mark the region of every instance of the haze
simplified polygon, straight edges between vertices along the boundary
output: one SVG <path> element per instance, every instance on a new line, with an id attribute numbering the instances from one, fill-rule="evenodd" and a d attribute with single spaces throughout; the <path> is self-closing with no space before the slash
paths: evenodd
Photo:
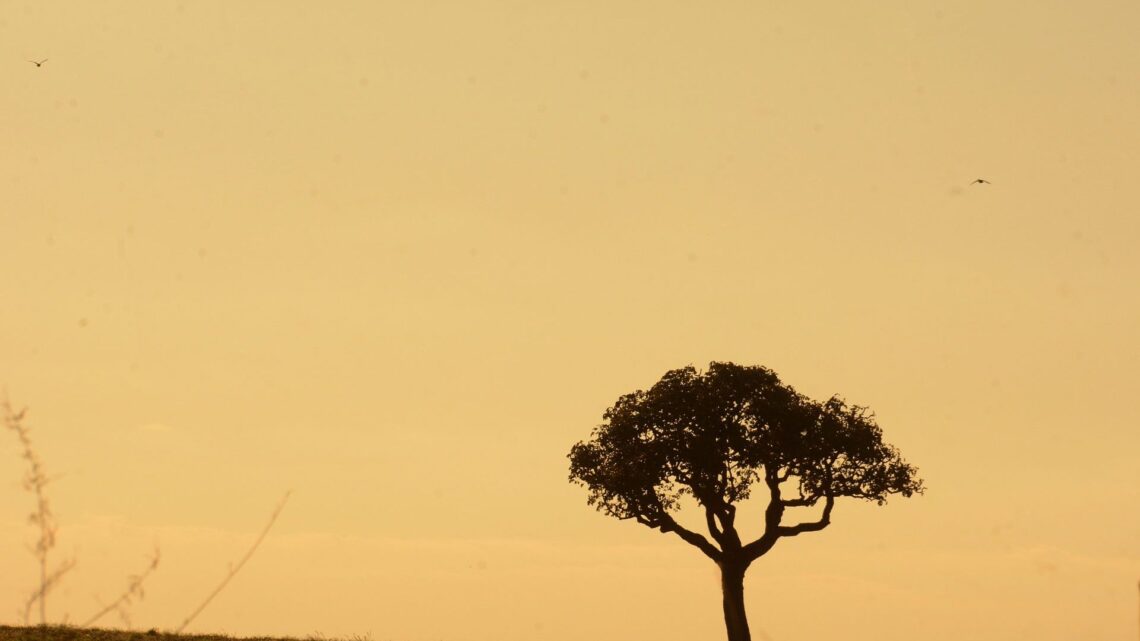
<path id="1" fill-rule="evenodd" d="M 1140 4 L 1119 2 L 964 2 L 576 2 L 0 2 L 0 294 L 0 380 L 15 405 L 26 405 L 36 447 L 57 480 L 49 489 L 60 526 L 59 556 L 75 555 L 79 565 L 49 600 L 49 619 L 82 618 L 119 592 L 156 543 L 164 560 L 131 613 L 134 628 L 175 627 L 249 545 L 286 489 L 296 491 L 259 553 L 191 628 L 247 635 L 371 634 L 376 641 L 474 641 L 722 638 L 716 568 L 683 542 L 594 512 L 567 479 L 567 453 L 621 394 L 652 385 L 667 369 L 717 360 L 764 365 L 813 398 L 836 394 L 874 409 L 887 439 L 921 470 L 927 495 L 878 507 L 839 502 L 827 531 L 783 543 L 750 569 L 745 593 L 756 639 L 1099 640 L 1134 638 L 1140 561 L 1140 410 L 1132 401 L 1140 375 L 1140 155 Z M 6 433 L 0 449 L 0 621 L 9 622 L 37 581 L 17 442 Z"/>

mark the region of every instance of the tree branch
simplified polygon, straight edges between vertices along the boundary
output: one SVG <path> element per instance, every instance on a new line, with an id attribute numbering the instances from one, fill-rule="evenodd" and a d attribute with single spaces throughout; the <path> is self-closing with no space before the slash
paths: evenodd
<path id="1" fill-rule="evenodd" d="M 765 511 L 765 527 L 764 536 L 775 536 L 780 525 L 784 509 L 780 487 L 782 479 L 776 470 L 769 471 L 765 469 L 765 482 L 769 489 L 770 497 L 770 501 L 768 506 Z"/>
<path id="2" fill-rule="evenodd" d="M 656 526 L 663 533 L 673 532 L 682 539 L 701 550 L 706 556 L 719 563 L 722 556 L 722 552 L 703 536 L 695 532 L 689 530 L 680 525 L 670 516 L 666 512 L 661 512 L 658 521 L 652 525 Z"/>
<path id="3" fill-rule="evenodd" d="M 822 496 L 816 493 L 812 493 L 807 496 L 804 496 L 801 489 L 796 497 L 791 499 L 781 499 L 781 503 L 785 508 L 790 507 L 807 507 L 814 506 Z"/>
<path id="4" fill-rule="evenodd" d="M 770 469 L 766 467 L 764 477 L 770 493 L 770 501 L 765 511 L 765 529 L 763 534 L 757 539 L 744 546 L 741 550 L 749 563 L 766 553 L 771 549 L 779 537 L 778 533 L 784 510 L 784 504 L 781 498 L 780 484 L 782 481 L 777 469 Z"/>
<path id="5" fill-rule="evenodd" d="M 834 499 L 831 495 L 827 495 L 825 504 L 822 515 L 819 521 L 798 524 L 794 526 L 780 526 L 777 530 L 777 535 L 782 537 L 793 536 L 806 532 L 812 532 L 821 530 L 828 526 L 830 522 L 830 516 L 834 503 Z"/>
<path id="6" fill-rule="evenodd" d="M 714 540 L 715 540 L 723 546 L 723 532 L 717 527 L 715 511 L 710 507 L 705 507 L 705 511 L 706 523 L 709 531 Z"/>

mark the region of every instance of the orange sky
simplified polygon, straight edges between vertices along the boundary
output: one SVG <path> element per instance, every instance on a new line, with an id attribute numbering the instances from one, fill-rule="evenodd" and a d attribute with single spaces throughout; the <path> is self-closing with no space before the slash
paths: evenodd
<path id="1" fill-rule="evenodd" d="M 27 405 L 35 442 L 57 482 L 49 488 L 61 528 L 58 552 L 80 563 L 49 603 L 49 617 L 81 619 L 116 594 L 157 542 L 164 558 L 131 620 L 136 627 L 175 627 L 247 547 L 286 488 L 296 491 L 261 551 L 191 629 L 246 634 L 371 634 L 375 641 L 649 639 L 673 641 L 724 636 L 716 569 L 683 542 L 594 512 L 567 479 L 566 454 L 620 394 L 652 385 L 667 369 L 717 360 L 766 365 L 813 398 L 837 393 L 874 409 L 886 435 L 923 474 L 928 494 L 879 508 L 841 501 L 826 532 L 785 541 L 751 568 L 745 590 L 756 641 L 832 638 L 894 640 L 1114 640 L 1134 637 L 1140 564 L 1140 412 L 1130 400 L 1140 377 L 1140 182 L 1140 6 L 1118 2 L 873 3 L 651 2 L 0 2 L 0 295 L 0 381 L 15 404 Z M 11 623 L 37 579 L 17 442 L 8 433 L 0 443 L 1 621 Z"/>

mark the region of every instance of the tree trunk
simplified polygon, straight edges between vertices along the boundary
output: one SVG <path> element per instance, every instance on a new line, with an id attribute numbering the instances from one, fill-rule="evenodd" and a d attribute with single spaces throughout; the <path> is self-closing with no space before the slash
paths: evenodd
<path id="1" fill-rule="evenodd" d="M 752 641 L 746 617 L 743 593 L 743 580 L 746 566 L 726 562 L 721 562 L 723 601 L 723 607 L 728 641 Z"/>

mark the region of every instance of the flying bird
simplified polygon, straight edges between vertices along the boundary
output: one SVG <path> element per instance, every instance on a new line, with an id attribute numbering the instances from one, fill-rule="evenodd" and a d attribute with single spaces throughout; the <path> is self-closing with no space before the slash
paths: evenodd
<path id="1" fill-rule="evenodd" d="M 971 183 L 971 185 L 976 184 L 991 184 L 990 181 L 980 178 L 978 178 Z"/>
<path id="2" fill-rule="evenodd" d="M 33 64 L 36 65 L 37 68 L 42 66 L 48 59 L 44 59 L 39 61 L 31 60 L 27 61 Z"/>

